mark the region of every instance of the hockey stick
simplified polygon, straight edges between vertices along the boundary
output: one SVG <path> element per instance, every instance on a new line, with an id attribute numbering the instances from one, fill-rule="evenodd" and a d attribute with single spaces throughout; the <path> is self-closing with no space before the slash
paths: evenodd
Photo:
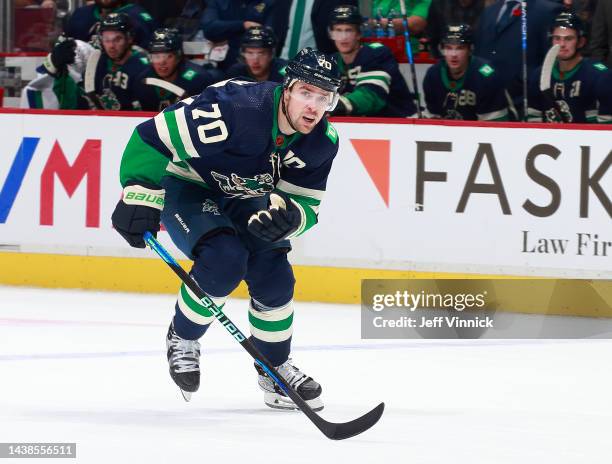
<path id="1" fill-rule="evenodd" d="M 150 232 L 145 232 L 144 239 L 148 246 L 159 255 L 189 289 L 199 298 L 201 302 L 233 337 L 251 356 L 255 361 L 275 382 L 324 435 L 333 440 L 340 440 L 352 437 L 365 431 L 374 425 L 381 418 L 384 408 L 384 403 L 382 403 L 364 415 L 352 421 L 341 423 L 334 423 L 326 421 L 316 413 L 312 409 L 299 395 L 292 387 L 286 384 L 278 372 L 253 344 L 223 312 L 205 293 L 196 282 L 178 263 L 156 239 Z"/>
<path id="2" fill-rule="evenodd" d="M 181 87 L 177 85 L 159 78 L 154 78 L 148 77 L 144 79 L 144 84 L 152 86 L 162 88 L 175 95 L 179 97 L 179 101 L 187 96 L 187 91 Z"/>
<path id="3" fill-rule="evenodd" d="M 95 92 L 95 77 L 97 66 L 101 56 L 100 50 L 94 50 L 90 55 L 87 61 L 84 79 L 84 88 L 86 96 L 89 97 L 92 102 L 97 109 L 103 110 L 104 108 L 98 96 Z"/>
<path id="4" fill-rule="evenodd" d="M 558 44 L 552 46 L 548 51 L 543 62 L 540 77 L 540 81 L 539 85 L 542 97 L 544 101 L 545 109 L 544 108 L 545 121 L 554 122 L 568 122 L 567 119 L 560 110 L 555 100 L 555 97 L 551 85 L 553 68 L 560 49 Z"/>
<path id="5" fill-rule="evenodd" d="M 411 77 L 413 89 L 414 89 L 417 106 L 417 114 L 419 119 L 422 118 L 420 95 L 417 82 L 416 71 L 415 65 L 412 53 L 412 48 L 410 42 L 410 36 L 408 28 L 408 21 L 407 17 L 405 4 L 405 0 L 400 0 L 400 6 L 403 23 L 404 34 L 406 51 L 410 66 Z"/>
<path id="6" fill-rule="evenodd" d="M 528 76 L 527 69 L 527 4 L 526 0 L 521 0 L 521 25 L 522 59 L 522 70 L 523 92 L 523 107 L 524 113 L 523 120 L 527 122 L 528 116 L 528 98 L 527 94 L 528 90 L 528 84 L 527 80 Z"/>

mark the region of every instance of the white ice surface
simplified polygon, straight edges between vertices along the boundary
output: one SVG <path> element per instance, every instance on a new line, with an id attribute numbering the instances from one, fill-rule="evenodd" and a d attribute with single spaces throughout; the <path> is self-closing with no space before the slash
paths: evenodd
<path id="1" fill-rule="evenodd" d="M 326 408 L 321 414 L 329 420 L 343 421 L 357 417 L 383 400 L 387 407 L 379 424 L 358 437 L 336 443 L 325 438 L 301 413 L 270 410 L 263 403 L 250 358 L 222 328 L 214 326 L 204 338 L 202 386 L 189 404 L 183 401 L 167 372 L 164 341 L 174 302 L 173 296 L 120 294 L 0 287 L 0 442 L 77 442 L 77 459 L 52 462 L 168 464 L 217 463 L 380 463 L 555 463 L 609 463 L 612 459 L 612 342 L 607 340 L 484 340 L 476 341 L 360 340 L 359 310 L 356 306 L 296 304 L 293 360 L 323 385 Z M 244 330 L 248 330 L 245 301 L 233 300 L 227 306 L 228 315 Z"/>

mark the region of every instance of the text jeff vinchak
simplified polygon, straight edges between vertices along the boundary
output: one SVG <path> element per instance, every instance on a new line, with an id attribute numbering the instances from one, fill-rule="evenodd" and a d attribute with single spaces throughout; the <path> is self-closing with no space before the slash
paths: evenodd
<path id="1" fill-rule="evenodd" d="M 444 327 L 453 328 L 493 328 L 493 319 L 488 316 L 479 317 L 479 316 L 467 319 L 456 316 L 442 316 L 430 317 L 424 316 L 420 317 L 402 316 L 398 318 L 390 319 L 386 319 L 381 316 L 376 316 L 372 322 L 375 328 L 440 328 Z"/>

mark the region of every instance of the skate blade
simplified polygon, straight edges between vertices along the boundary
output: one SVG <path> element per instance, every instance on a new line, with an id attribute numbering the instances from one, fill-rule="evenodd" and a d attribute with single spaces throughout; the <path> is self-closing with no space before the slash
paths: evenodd
<path id="1" fill-rule="evenodd" d="M 283 410 L 300 410 L 290 399 L 285 400 L 282 396 L 275 393 L 265 392 L 264 397 L 264 401 L 267 406 L 274 409 Z M 321 411 L 324 407 L 323 403 L 320 397 L 310 400 L 306 400 L 306 403 L 316 412 Z"/>
<path id="2" fill-rule="evenodd" d="M 180 390 L 180 391 L 185 401 L 188 402 L 191 400 L 192 394 L 193 393 L 185 391 L 181 389 Z"/>

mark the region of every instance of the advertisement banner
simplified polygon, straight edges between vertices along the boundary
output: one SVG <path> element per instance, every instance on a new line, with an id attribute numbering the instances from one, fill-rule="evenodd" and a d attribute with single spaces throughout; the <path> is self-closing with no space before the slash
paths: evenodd
<path id="1" fill-rule="evenodd" d="M 393 120 L 387 121 L 335 122 L 340 138 L 340 150 L 332 170 L 320 213 L 320 224 L 294 242 L 293 263 L 309 265 L 493 274 L 559 276 L 582 278 L 612 278 L 612 150 L 610 132 L 599 127 L 566 129 L 525 127 L 518 125 L 479 126 Z M 131 249 L 113 229 L 109 218 L 121 194 L 118 176 L 121 155 L 134 127 L 146 116 L 71 114 L 64 115 L 20 112 L 2 112 L 0 118 L 5 136 L 0 164 L 0 247 L 10 250 L 109 256 L 152 256 L 147 251 Z M 164 245 L 170 245 L 166 232 L 159 234 Z"/>

